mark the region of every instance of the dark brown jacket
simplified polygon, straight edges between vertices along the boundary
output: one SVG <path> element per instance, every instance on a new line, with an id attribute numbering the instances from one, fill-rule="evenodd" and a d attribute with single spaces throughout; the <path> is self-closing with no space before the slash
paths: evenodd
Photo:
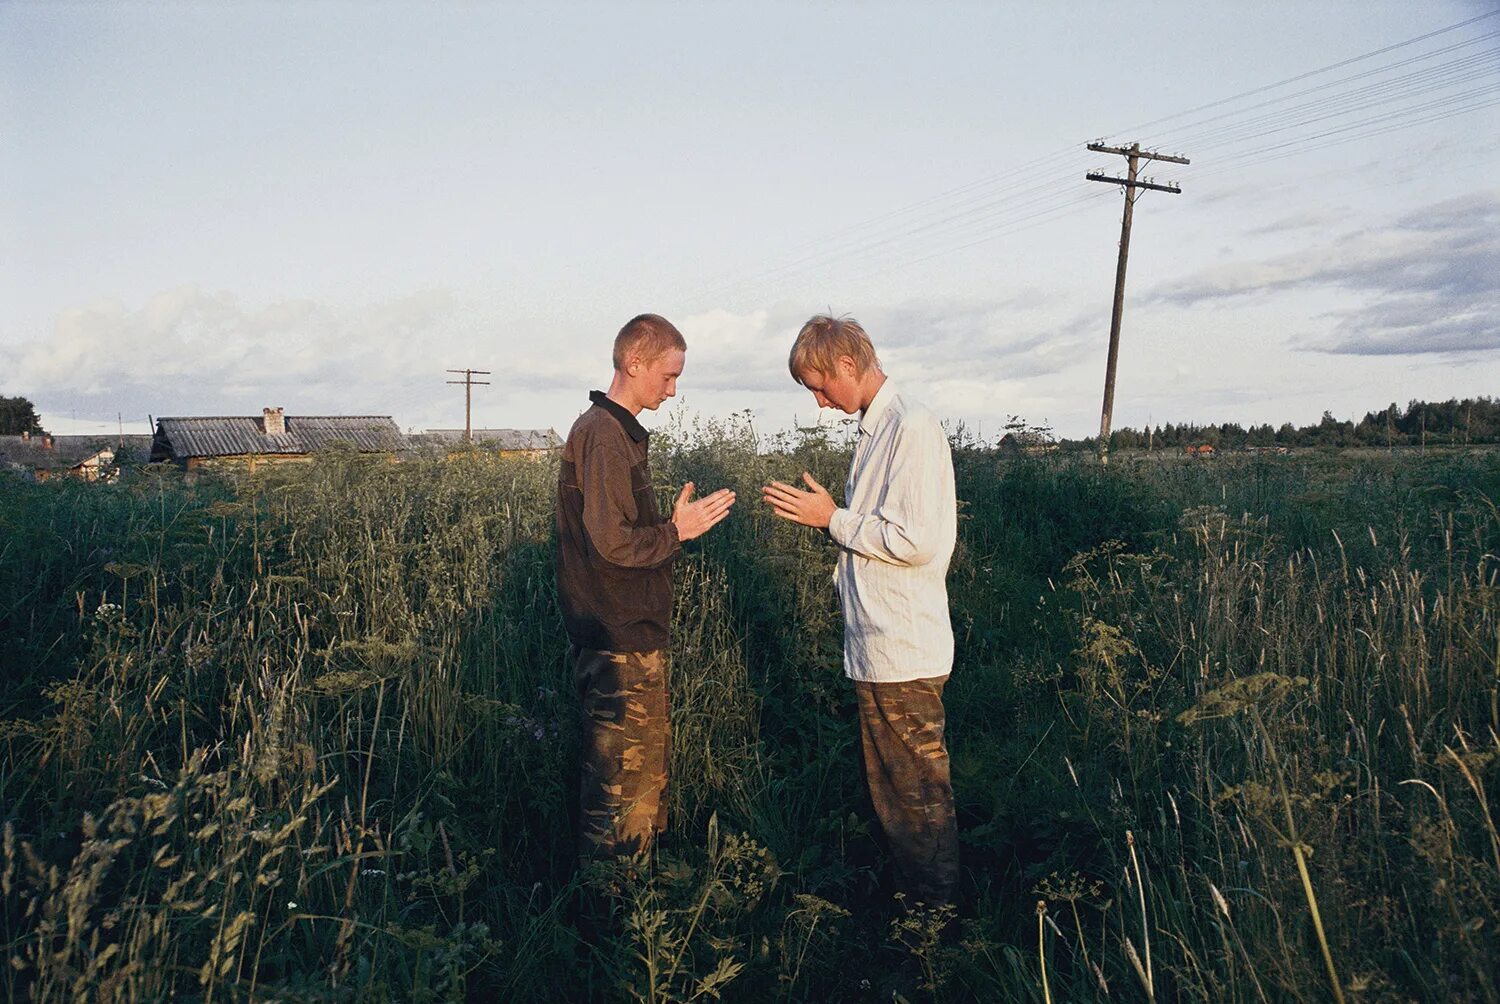
<path id="1" fill-rule="evenodd" d="M 673 588 L 671 563 L 681 549 L 674 525 L 659 514 L 647 460 L 649 435 L 632 414 L 597 390 L 589 395 L 593 404 L 572 426 L 562 452 L 557 507 L 558 543 L 556 565 L 559 601 L 571 641 L 582 648 L 622 652 L 644 652 L 667 648 Z"/>

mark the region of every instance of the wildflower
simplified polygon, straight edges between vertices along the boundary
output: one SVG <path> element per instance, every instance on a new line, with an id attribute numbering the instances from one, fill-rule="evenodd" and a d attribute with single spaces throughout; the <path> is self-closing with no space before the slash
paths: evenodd
<path id="1" fill-rule="evenodd" d="M 299 908 L 299 905 L 294 901 L 288 901 L 287 908 L 291 910 L 295 910 Z"/>

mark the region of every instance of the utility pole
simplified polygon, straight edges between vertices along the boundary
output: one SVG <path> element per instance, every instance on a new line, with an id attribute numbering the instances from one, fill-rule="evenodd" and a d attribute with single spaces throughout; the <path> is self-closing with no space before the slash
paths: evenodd
<path id="1" fill-rule="evenodd" d="M 488 381 L 477 381 L 472 378 L 476 375 L 490 375 L 490 371 L 483 371 L 466 368 L 464 369 L 448 369 L 446 372 L 465 375 L 463 380 L 449 380 L 445 382 L 453 385 L 462 384 L 465 388 L 465 442 L 472 442 L 471 425 L 471 401 L 472 387 L 477 385 L 484 386 L 490 385 Z"/>
<path id="2" fill-rule="evenodd" d="M 1087 144 L 1090 151 L 1125 156 L 1128 161 L 1128 177 L 1123 179 L 1094 172 L 1086 174 L 1086 180 L 1122 185 L 1124 205 L 1117 267 L 1099 440 L 1099 454 L 1102 463 L 1107 463 L 1112 414 L 1126 271 L 1134 204 L 1141 191 L 1150 190 L 1181 194 L 1181 189 L 1175 184 L 1156 184 L 1153 179 L 1140 180 L 1138 174 L 1140 161 L 1160 161 L 1181 164 L 1191 163 L 1187 158 L 1142 150 L 1138 141 L 1127 147 L 1113 147 L 1098 142 Z"/>

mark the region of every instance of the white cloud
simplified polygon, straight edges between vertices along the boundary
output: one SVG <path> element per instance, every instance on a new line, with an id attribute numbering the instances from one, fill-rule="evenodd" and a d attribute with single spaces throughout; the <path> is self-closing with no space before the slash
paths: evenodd
<path id="1" fill-rule="evenodd" d="M 232 294 L 185 285 L 154 294 L 135 308 L 108 298 L 59 313 L 51 337 L 9 349 L 10 364 L 0 371 L 0 390 L 26 395 L 51 410 L 112 417 L 117 410 L 131 415 L 253 413 L 270 404 L 305 413 L 418 412 L 413 418 L 453 409 L 431 404 L 449 399 L 442 382 L 446 368 L 468 364 L 492 370 L 490 393 L 519 394 L 580 385 L 578 355 L 565 339 L 532 338 L 497 351 L 492 332 L 507 330 L 484 308 L 443 290 L 428 290 L 366 305 L 340 306 L 300 298 L 250 306 Z"/>
<path id="2" fill-rule="evenodd" d="M 1500 331 L 1494 320 L 1500 308 L 1495 279 L 1500 265 L 1500 192 L 1479 192 L 1425 207 L 1384 225 L 1343 233 L 1271 258 L 1214 267 L 1157 287 L 1148 298 L 1153 302 L 1200 308 L 1234 298 L 1335 290 L 1359 295 L 1355 305 L 1329 313 L 1339 321 L 1328 333 L 1303 338 L 1293 347 L 1340 354 L 1373 355 L 1479 352 L 1500 348 Z"/>

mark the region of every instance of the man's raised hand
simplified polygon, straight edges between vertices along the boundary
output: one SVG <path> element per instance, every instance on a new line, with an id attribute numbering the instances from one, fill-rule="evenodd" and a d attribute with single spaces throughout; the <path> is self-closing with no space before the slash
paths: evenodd
<path id="1" fill-rule="evenodd" d="M 735 493 L 729 489 L 723 489 L 694 502 L 692 498 L 695 487 L 694 483 L 688 482 L 683 487 L 676 501 L 671 521 L 675 525 L 679 540 L 684 542 L 702 535 L 727 516 L 736 499 Z"/>
<path id="2" fill-rule="evenodd" d="M 826 528 L 838 506 L 829 492 L 808 473 L 804 471 L 803 478 L 810 490 L 804 491 L 785 483 L 774 481 L 763 487 L 763 500 L 772 507 L 776 515 L 803 525 L 818 528 Z"/>

